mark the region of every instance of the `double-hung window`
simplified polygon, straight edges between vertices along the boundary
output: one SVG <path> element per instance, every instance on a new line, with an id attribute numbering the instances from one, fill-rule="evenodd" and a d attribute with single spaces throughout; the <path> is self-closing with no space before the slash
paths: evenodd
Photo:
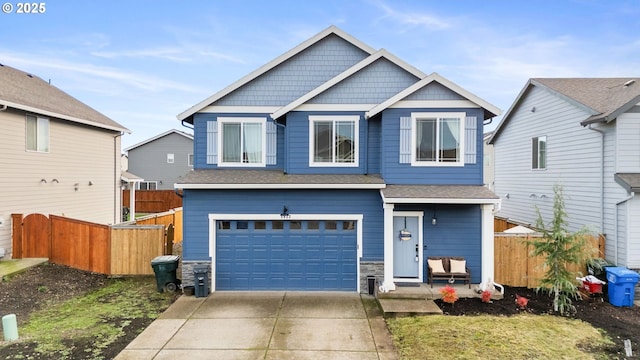
<path id="1" fill-rule="evenodd" d="M 28 151 L 45 152 L 49 152 L 49 119 L 42 117 L 30 115 L 26 115 L 26 148 Z"/>
<path id="2" fill-rule="evenodd" d="M 546 136 L 536 137 L 532 138 L 532 169 L 537 169 L 541 170 L 546 169 L 546 143 L 547 141 Z"/>
<path id="3" fill-rule="evenodd" d="M 358 167 L 359 142 L 358 138 L 360 117 L 358 115 L 342 116 L 309 116 L 309 135 L 309 160 L 310 166 L 331 166 Z"/>
<path id="4" fill-rule="evenodd" d="M 218 144 L 219 166 L 265 166 L 266 160 L 266 118 L 218 118 Z"/>
<path id="5" fill-rule="evenodd" d="M 411 153 L 412 165 L 417 166 L 464 166 L 464 143 L 465 113 L 412 113 L 412 136 Z"/>

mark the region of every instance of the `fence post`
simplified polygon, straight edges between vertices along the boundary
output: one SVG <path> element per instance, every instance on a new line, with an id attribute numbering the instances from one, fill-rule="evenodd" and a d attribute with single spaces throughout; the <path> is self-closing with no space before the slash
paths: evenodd
<path id="1" fill-rule="evenodd" d="M 23 215 L 21 214 L 12 214 L 12 235 L 13 239 L 12 244 L 12 258 L 18 259 L 22 258 L 23 231 L 22 223 Z"/>

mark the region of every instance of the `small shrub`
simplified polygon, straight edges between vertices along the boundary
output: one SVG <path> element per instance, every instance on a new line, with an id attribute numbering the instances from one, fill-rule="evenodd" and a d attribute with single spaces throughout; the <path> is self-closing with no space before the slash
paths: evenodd
<path id="1" fill-rule="evenodd" d="M 455 288 L 452 287 L 448 285 L 446 285 L 446 286 L 440 289 L 439 291 L 442 296 L 442 300 L 447 303 L 450 303 L 453 307 L 454 303 L 460 298 L 457 295 Z"/>
<path id="2" fill-rule="evenodd" d="M 483 303 L 489 303 L 493 302 L 491 300 L 492 292 L 488 290 L 484 290 L 481 295 L 481 299 Z"/>

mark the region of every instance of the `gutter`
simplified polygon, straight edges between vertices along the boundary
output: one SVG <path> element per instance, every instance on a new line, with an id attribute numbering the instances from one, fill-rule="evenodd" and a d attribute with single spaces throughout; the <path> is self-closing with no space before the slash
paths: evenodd
<path id="1" fill-rule="evenodd" d="M 604 164 L 605 154 L 605 132 L 602 130 L 597 128 L 593 128 L 591 123 L 589 124 L 587 129 L 600 133 L 601 137 L 601 159 L 600 163 L 601 169 L 600 173 L 601 177 L 600 182 L 600 228 L 602 233 L 604 234 L 604 214 L 605 210 L 604 197 L 605 166 Z"/>
<path id="2" fill-rule="evenodd" d="M 1 105 L 0 110 L 0 111 L 4 111 L 9 107 L 6 105 Z"/>

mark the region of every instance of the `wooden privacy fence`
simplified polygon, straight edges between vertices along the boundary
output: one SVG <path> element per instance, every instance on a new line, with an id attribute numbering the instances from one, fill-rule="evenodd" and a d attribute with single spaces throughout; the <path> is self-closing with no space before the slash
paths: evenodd
<path id="1" fill-rule="evenodd" d="M 20 214 L 12 214 L 13 258 L 46 257 L 51 262 L 93 272 L 111 275 L 150 275 L 154 273 L 150 263 L 153 258 L 165 254 L 165 225 L 151 225 L 137 226 L 130 224 L 114 225 L 110 226 L 52 215 L 32 214 L 25 217 Z M 172 243 L 172 239 L 166 242 Z"/>
<path id="2" fill-rule="evenodd" d="M 495 282 L 504 285 L 516 287 L 520 287 L 535 288 L 539 286 L 539 282 L 544 276 L 545 270 L 543 266 L 544 257 L 532 257 L 530 254 L 533 249 L 524 242 L 542 236 L 538 234 L 516 235 L 512 234 L 496 233 L 494 236 L 494 268 Z M 604 236 L 589 236 L 587 243 L 589 248 L 593 250 L 592 257 L 600 257 L 604 258 L 605 240 Z M 579 265 L 571 265 L 567 268 L 571 271 L 579 272 L 586 276 L 586 264 Z"/>
<path id="3" fill-rule="evenodd" d="M 158 213 L 182 207 L 182 198 L 177 195 L 174 190 L 139 190 L 135 192 L 135 206 L 136 212 L 147 213 Z M 130 190 L 123 190 L 122 195 L 123 196 L 122 200 L 123 206 L 131 208 L 130 203 Z"/>
<path id="4" fill-rule="evenodd" d="M 172 224 L 173 226 L 174 235 L 173 239 L 173 243 L 178 243 L 182 241 L 183 227 L 183 211 L 181 207 L 180 208 L 172 209 L 163 213 L 153 214 L 138 218 L 133 222 L 137 225 L 164 225 L 168 229 Z"/>

